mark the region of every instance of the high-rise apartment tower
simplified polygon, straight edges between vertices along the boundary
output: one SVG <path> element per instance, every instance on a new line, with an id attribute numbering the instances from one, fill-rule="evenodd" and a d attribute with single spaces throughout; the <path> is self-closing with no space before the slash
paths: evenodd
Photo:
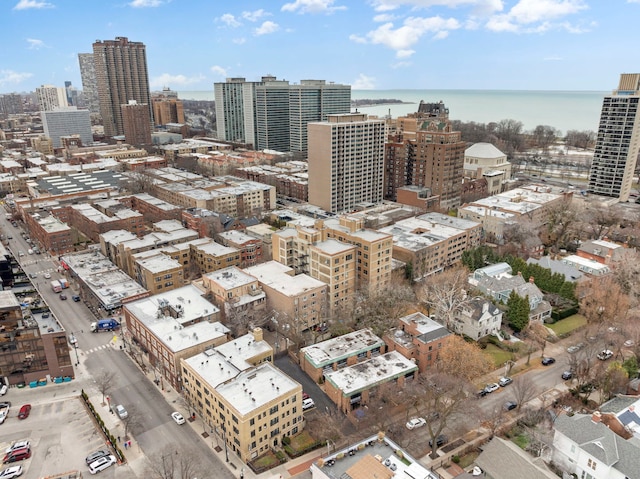
<path id="1" fill-rule="evenodd" d="M 140 42 L 131 42 L 125 37 L 116 37 L 115 40 L 96 41 L 93 45 L 93 55 L 100 106 L 100 110 L 104 125 L 104 131 L 106 136 L 124 135 L 124 126 L 121 105 L 128 105 L 130 100 L 134 100 L 139 104 L 145 104 L 149 110 L 149 119 L 154 118 L 152 116 L 145 45 Z"/>
<path id="2" fill-rule="evenodd" d="M 66 91 L 63 87 L 58 87 L 51 85 L 44 85 L 36 88 L 36 94 L 40 111 L 52 111 L 57 108 L 68 107 Z"/>
<path id="3" fill-rule="evenodd" d="M 634 172 L 640 150 L 640 113 L 638 109 L 640 98 L 640 73 L 634 74 L 621 74 L 618 89 L 613 91 L 611 95 L 604 98 L 600 119 L 594 154 L 590 171 L 588 191 L 594 194 L 618 198 L 621 202 L 627 201 L 630 195 Z"/>
<path id="4" fill-rule="evenodd" d="M 92 53 L 80 53 L 78 55 L 82 86 L 82 95 L 85 106 L 89 109 L 91 113 L 100 113 L 100 107 L 94 61 Z"/>
<path id="5" fill-rule="evenodd" d="M 366 114 L 355 113 L 340 115 L 329 115 L 326 122 L 308 123 L 309 139 L 308 173 L 309 179 L 309 202 L 328 211 L 339 213 L 352 211 L 359 206 L 381 203 L 383 198 L 383 181 L 385 124 L 383 120 L 368 119 Z"/>
<path id="6" fill-rule="evenodd" d="M 285 152 L 307 152 L 307 126 L 309 122 L 325 121 L 328 115 L 350 113 L 351 85 L 328 83 L 323 80 L 303 80 L 298 84 L 291 84 L 284 80 L 278 80 L 273 76 L 263 76 L 259 82 L 248 82 L 243 78 L 229 78 L 223 83 L 214 83 L 218 138 L 226 140 L 250 144 L 256 149 L 272 149 Z"/>

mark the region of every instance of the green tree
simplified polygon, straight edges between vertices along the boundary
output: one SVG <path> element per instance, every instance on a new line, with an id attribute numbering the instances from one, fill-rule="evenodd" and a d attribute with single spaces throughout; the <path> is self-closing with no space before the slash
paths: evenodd
<path id="1" fill-rule="evenodd" d="M 521 331 L 527 327 L 529 320 L 530 307 L 529 306 L 529 296 L 523 298 L 513 291 L 512 290 L 507 303 L 508 310 L 506 315 L 511 327 L 517 332 Z"/>

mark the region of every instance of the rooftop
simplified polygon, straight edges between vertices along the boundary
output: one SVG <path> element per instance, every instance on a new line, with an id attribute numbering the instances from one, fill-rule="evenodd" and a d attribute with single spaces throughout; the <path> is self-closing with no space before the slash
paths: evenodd
<path id="1" fill-rule="evenodd" d="M 269 261 L 258 265 L 247 268 L 244 271 L 256 278 L 260 283 L 273 289 L 286 296 L 296 296 L 308 291 L 327 286 L 323 282 L 315 279 L 305 274 L 301 274 L 294 276 L 288 274 L 294 270 L 276 261 Z"/>
<path id="2" fill-rule="evenodd" d="M 357 331 L 333 338 L 301 349 L 306 359 L 317 368 L 324 366 L 345 358 L 356 355 L 361 352 L 364 352 L 383 347 L 385 343 L 368 328 Z"/>

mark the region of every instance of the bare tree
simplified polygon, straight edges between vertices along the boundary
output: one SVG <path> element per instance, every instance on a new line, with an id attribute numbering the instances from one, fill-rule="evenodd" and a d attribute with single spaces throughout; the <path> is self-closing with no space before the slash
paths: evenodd
<path id="1" fill-rule="evenodd" d="M 116 373 L 112 371 L 102 371 L 99 375 L 95 380 L 96 385 L 99 391 L 102 395 L 102 403 L 104 406 L 105 397 L 111 389 L 113 385 L 116 375 Z"/>
<path id="2" fill-rule="evenodd" d="M 565 248 L 576 236 L 575 232 L 579 222 L 580 214 L 580 208 L 571 202 L 571 198 L 567 198 L 548 210 L 547 211 L 545 226 L 546 226 L 542 232 L 544 237 L 543 241 L 557 253 L 560 248 Z"/>
<path id="3" fill-rule="evenodd" d="M 517 405 L 519 411 L 523 405 L 536 397 L 539 393 L 538 389 L 534 382 L 524 376 L 520 376 L 516 377 L 512 384 L 511 389 L 512 392 Z"/>
<path id="4" fill-rule="evenodd" d="M 543 325 L 545 324 L 535 321 L 537 322 L 530 322 L 527 326 L 522 332 L 524 338 L 532 341 L 535 345 L 541 349 L 541 356 L 544 356 L 544 352 L 546 345 L 548 339 L 550 334 L 548 329 Z"/>
<path id="5" fill-rule="evenodd" d="M 617 394 L 622 394 L 626 391 L 626 387 L 629 380 L 627 372 L 618 361 L 609 364 L 604 370 L 601 376 L 598 384 L 602 399 L 606 401 L 606 400 L 610 399 Z"/>
<path id="6" fill-rule="evenodd" d="M 462 266 L 457 266 L 437 275 L 433 275 L 425 278 L 418 288 L 417 293 L 418 298 L 428 307 L 429 313 L 434 315 L 436 319 L 442 322 L 448 329 L 452 329 L 452 324 L 456 315 L 468 302 L 470 298 L 467 294 L 469 270 Z"/>
<path id="7" fill-rule="evenodd" d="M 606 237 L 613 228 L 621 223 L 622 217 L 618 208 L 617 207 L 607 206 L 600 203 L 589 203 L 585 209 L 583 218 L 586 224 L 586 228 L 590 237 L 597 240 Z"/>
<path id="8" fill-rule="evenodd" d="M 469 343 L 459 336 L 455 335 L 451 335 L 437 354 L 437 369 L 440 373 L 463 381 L 470 382 L 482 376 L 490 371 L 493 366 L 476 343 Z"/>
<path id="9" fill-rule="evenodd" d="M 141 414 L 139 410 L 134 407 L 130 407 L 127 411 L 127 416 L 121 419 L 124 425 L 124 437 L 127 438 L 129 432 L 140 427 L 142 423 L 141 422 Z"/>
<path id="10" fill-rule="evenodd" d="M 417 413 L 427 418 L 426 428 L 431 439 L 432 448 L 431 457 L 437 459 L 437 439 L 449 425 L 450 421 L 454 419 L 458 414 L 464 411 L 471 395 L 471 386 L 468 382 L 447 374 L 437 372 L 432 374 L 424 374 L 420 376 L 407 387 L 408 392 L 414 397 Z"/>
<path id="11" fill-rule="evenodd" d="M 381 336 L 389 330 L 397 325 L 397 320 L 408 312 L 408 308 L 415 305 L 415 295 L 411 287 L 401 284 L 396 284 L 383 289 L 377 288 L 372 288 L 360 291 L 358 297 L 356 310 L 357 314 L 357 328 L 365 327 L 370 328 L 376 335 Z"/>
<path id="12" fill-rule="evenodd" d="M 135 194 L 144 192 L 151 193 L 155 184 L 155 180 L 148 170 L 144 168 L 130 173 L 129 178 L 125 183 L 125 187 L 130 191 Z"/>
<path id="13" fill-rule="evenodd" d="M 147 465 L 146 476 L 151 479 L 192 479 L 196 477 L 204 479 L 212 478 L 216 475 L 212 471 L 208 471 L 196 452 L 192 449 L 181 447 L 167 446 L 158 453 L 151 456 Z"/>
<path id="14" fill-rule="evenodd" d="M 600 324 L 614 327 L 625 322 L 629 309 L 629 297 L 616 281 L 614 276 L 609 275 L 601 278 L 595 278 L 591 281 L 581 283 L 578 287 L 577 296 L 581 298 L 580 303 L 580 311 L 582 315 L 586 317 L 587 321 L 592 324 Z"/>
<path id="15" fill-rule="evenodd" d="M 481 422 L 481 426 L 489 430 L 491 439 L 507 422 L 507 417 L 503 408 L 498 405 L 491 410 L 490 408 L 487 412 L 480 412 Z"/>

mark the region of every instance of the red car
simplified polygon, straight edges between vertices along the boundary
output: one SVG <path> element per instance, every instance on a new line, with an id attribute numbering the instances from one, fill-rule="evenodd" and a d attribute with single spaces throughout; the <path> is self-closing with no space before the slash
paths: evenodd
<path id="1" fill-rule="evenodd" d="M 31 408 L 31 406 L 30 404 L 26 404 L 22 406 L 19 412 L 18 417 L 20 419 L 25 419 L 29 416 Z"/>

